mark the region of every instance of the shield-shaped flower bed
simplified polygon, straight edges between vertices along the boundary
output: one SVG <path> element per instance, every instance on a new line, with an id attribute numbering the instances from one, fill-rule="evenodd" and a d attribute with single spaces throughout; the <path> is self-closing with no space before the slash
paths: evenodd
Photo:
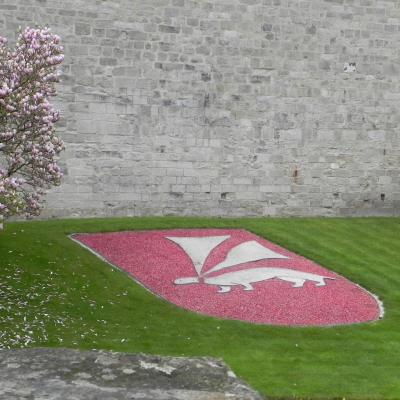
<path id="1" fill-rule="evenodd" d="M 382 315 L 382 308 L 376 297 L 356 284 L 309 260 L 244 230 L 210 229 L 175 230 L 81 234 L 74 234 L 72 238 L 114 265 L 125 271 L 151 292 L 180 307 L 211 316 L 263 324 L 309 326 L 324 326 L 357 323 L 378 320 Z"/>

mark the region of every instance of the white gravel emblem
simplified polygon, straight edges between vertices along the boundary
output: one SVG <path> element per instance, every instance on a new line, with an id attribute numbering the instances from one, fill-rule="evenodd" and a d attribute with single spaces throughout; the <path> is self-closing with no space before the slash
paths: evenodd
<path id="1" fill-rule="evenodd" d="M 179 245 L 192 261 L 198 276 L 177 278 L 174 282 L 177 285 L 203 283 L 211 285 L 219 286 L 219 293 L 227 293 L 231 291 L 232 287 L 238 285 L 243 287 L 243 290 L 250 291 L 254 289 L 252 285 L 254 283 L 274 279 L 278 279 L 292 283 L 295 288 L 303 287 L 304 283 L 308 281 L 314 282 L 318 286 L 326 286 L 325 279 L 336 279 L 329 277 L 305 272 L 292 269 L 268 267 L 261 267 L 239 270 L 228 272 L 215 276 L 209 276 L 211 273 L 242 264 L 267 259 L 287 259 L 288 257 L 273 251 L 263 246 L 256 241 L 247 241 L 236 246 L 229 251 L 225 259 L 203 274 L 202 269 L 207 258 L 216 247 L 231 236 L 210 236 L 208 237 L 166 237 L 170 240 Z"/>

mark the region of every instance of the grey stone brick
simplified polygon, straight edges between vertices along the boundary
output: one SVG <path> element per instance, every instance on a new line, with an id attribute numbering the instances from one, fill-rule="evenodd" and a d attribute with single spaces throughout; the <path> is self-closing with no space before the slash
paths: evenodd
<path id="1" fill-rule="evenodd" d="M 115 58 L 107 57 L 103 57 L 99 59 L 100 65 L 107 66 L 114 66 L 118 64 L 118 60 Z"/>
<path id="2" fill-rule="evenodd" d="M 176 26 L 161 25 L 159 26 L 159 30 L 160 32 L 169 33 L 179 33 L 180 31 L 180 27 Z"/>
<path id="3" fill-rule="evenodd" d="M 91 25 L 89 24 L 76 22 L 75 25 L 75 34 L 79 36 L 84 35 L 90 35 L 91 33 Z"/>

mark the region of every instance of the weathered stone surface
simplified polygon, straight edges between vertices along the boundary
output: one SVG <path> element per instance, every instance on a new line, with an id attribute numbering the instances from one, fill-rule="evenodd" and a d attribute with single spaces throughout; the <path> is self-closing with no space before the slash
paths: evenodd
<path id="1" fill-rule="evenodd" d="M 210 358 L 186 358 L 162 357 L 139 354 L 118 353 L 102 351 L 82 351 L 66 349 L 50 349 L 38 348 L 0 351 L 0 398 L 9 400 L 24 399 L 73 400 L 77 399 L 94 400 L 123 400 L 127 399 L 158 400 L 262 400 L 259 395 L 236 377 L 222 361 Z"/>
<path id="2" fill-rule="evenodd" d="M 44 216 L 174 215 L 400 215 L 400 145 L 398 128 L 400 121 L 400 59 L 398 55 L 400 36 L 400 9 L 396 1 L 378 0 L 296 1 L 248 0 L 223 0 L 196 2 L 189 0 L 73 0 L 1 0 L 0 34 L 13 38 L 18 25 L 47 24 L 64 39 L 66 57 L 58 101 L 63 117 L 58 129 L 67 145 L 62 163 L 65 176 L 62 186 L 50 193 Z"/>

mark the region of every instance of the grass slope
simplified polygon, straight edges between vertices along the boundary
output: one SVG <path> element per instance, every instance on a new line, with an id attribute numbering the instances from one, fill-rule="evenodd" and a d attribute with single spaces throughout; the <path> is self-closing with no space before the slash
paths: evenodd
<path id="1" fill-rule="evenodd" d="M 126 218 L 118 219 L 65 220 L 22 223 L 7 223 L 4 232 L 0 234 L 0 347 L 7 348 L 46 346 L 138 352 L 172 355 L 213 356 L 223 358 L 238 375 L 259 391 L 273 398 L 320 399 L 400 399 L 400 219 L 378 218 L 356 219 L 266 219 Z M 123 273 L 114 269 L 68 238 L 69 233 L 108 231 L 181 228 L 187 227 L 244 228 L 311 259 L 361 285 L 379 296 L 384 303 L 386 314 L 382 321 L 360 325 L 324 328 L 291 328 L 253 325 L 241 322 L 220 320 L 195 314 L 178 308 L 152 295 Z"/>

